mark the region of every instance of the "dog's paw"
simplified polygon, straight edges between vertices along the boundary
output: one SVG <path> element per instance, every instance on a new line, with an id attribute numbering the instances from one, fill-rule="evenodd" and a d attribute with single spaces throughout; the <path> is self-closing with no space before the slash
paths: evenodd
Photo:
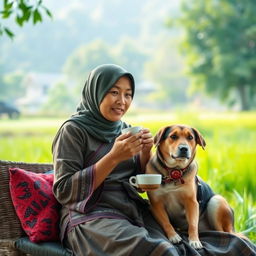
<path id="1" fill-rule="evenodd" d="M 177 233 L 174 235 L 169 237 L 169 240 L 174 244 L 175 244 L 179 243 L 182 239 Z"/>
<path id="2" fill-rule="evenodd" d="M 203 248 L 203 246 L 199 240 L 189 240 L 189 245 L 195 249 L 199 249 Z"/>

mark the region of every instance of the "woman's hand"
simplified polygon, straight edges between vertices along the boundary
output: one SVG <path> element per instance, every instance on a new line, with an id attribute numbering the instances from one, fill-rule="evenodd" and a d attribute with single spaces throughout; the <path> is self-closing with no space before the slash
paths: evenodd
<path id="1" fill-rule="evenodd" d="M 143 142 L 142 136 L 142 132 L 136 133 L 138 134 L 133 135 L 129 132 L 130 133 L 123 134 L 116 138 L 115 142 L 110 152 L 109 153 L 110 155 L 115 161 L 120 162 L 128 159 L 139 153 L 143 148 L 144 144 L 143 146 L 142 140 Z"/>
<path id="2" fill-rule="evenodd" d="M 142 133 L 141 137 L 142 141 L 142 149 L 140 153 L 140 161 L 142 173 L 146 171 L 146 166 L 151 156 L 151 150 L 153 146 L 154 142 L 153 137 L 149 130 L 150 129 L 145 128 L 140 132 Z"/>
<path id="3" fill-rule="evenodd" d="M 125 133 L 127 134 L 123 134 L 116 138 L 115 142 L 112 148 L 108 154 L 107 154 L 98 161 L 95 166 L 95 178 L 94 189 L 96 189 L 105 179 L 113 170 L 116 166 L 118 164 L 123 161 L 128 159 L 139 153 L 142 149 L 143 146 L 141 137 L 141 133 L 138 133 L 134 135 L 131 135 L 131 133 Z"/>
<path id="4" fill-rule="evenodd" d="M 141 130 L 142 134 L 141 137 L 143 146 L 142 149 L 142 154 L 146 154 L 150 153 L 150 152 L 152 148 L 154 143 L 153 140 L 152 134 L 151 134 L 149 129 L 148 128 L 144 128 Z"/>

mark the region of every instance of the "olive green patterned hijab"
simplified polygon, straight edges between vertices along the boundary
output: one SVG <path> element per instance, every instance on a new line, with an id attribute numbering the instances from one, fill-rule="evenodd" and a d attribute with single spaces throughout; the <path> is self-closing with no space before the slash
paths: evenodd
<path id="1" fill-rule="evenodd" d="M 110 90 L 120 77 L 124 76 L 128 76 L 130 78 L 132 87 L 132 98 L 134 94 L 135 85 L 133 76 L 121 67 L 113 64 L 105 64 L 100 66 L 99 66 L 92 70 L 88 77 L 82 92 L 82 97 L 80 102 L 77 108 L 77 113 L 71 116 L 70 120 L 71 120 L 77 123 L 82 127 L 92 136 L 98 139 L 103 142 L 111 142 L 119 135 L 124 124 L 121 120 L 113 122 L 106 119 L 101 115 L 99 107 L 106 93 Z"/>

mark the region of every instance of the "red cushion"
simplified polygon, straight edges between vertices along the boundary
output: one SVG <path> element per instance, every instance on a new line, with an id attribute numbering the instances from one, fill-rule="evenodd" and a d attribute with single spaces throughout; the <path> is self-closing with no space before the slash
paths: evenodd
<path id="1" fill-rule="evenodd" d="M 35 173 L 16 168 L 10 168 L 10 191 L 14 207 L 24 230 L 32 242 L 52 241 L 59 240 L 59 204 L 55 198 L 52 191 L 53 179 L 53 174 Z"/>

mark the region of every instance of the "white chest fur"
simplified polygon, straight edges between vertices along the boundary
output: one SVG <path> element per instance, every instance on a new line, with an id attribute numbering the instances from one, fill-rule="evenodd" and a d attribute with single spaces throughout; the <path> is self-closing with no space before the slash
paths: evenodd
<path id="1" fill-rule="evenodd" d="M 185 186 L 184 184 L 178 185 L 173 184 L 175 183 L 171 183 L 163 185 L 156 191 L 155 190 L 155 195 L 161 200 L 164 202 L 166 210 L 171 214 L 169 215 L 180 215 L 182 211 L 183 213 L 184 211 L 184 207 L 182 201 L 183 200 L 177 200 L 177 197 L 180 197 L 180 193 L 181 194 L 185 192 Z"/>

